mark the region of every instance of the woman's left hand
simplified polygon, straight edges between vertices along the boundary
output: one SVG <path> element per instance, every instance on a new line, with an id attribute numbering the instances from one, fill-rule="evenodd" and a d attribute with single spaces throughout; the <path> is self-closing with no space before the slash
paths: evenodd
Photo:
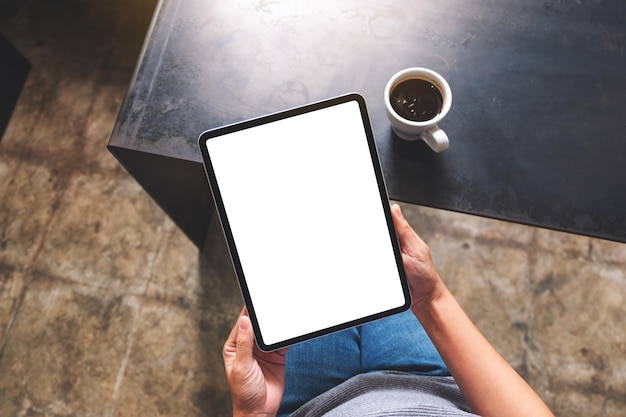
<path id="1" fill-rule="evenodd" d="M 223 358 L 228 382 L 232 396 L 234 416 L 259 415 L 275 416 L 279 408 L 284 391 L 285 373 L 285 357 L 287 348 L 272 352 L 263 352 L 256 346 L 250 320 L 244 307 L 224 346 L 223 351 Z"/>

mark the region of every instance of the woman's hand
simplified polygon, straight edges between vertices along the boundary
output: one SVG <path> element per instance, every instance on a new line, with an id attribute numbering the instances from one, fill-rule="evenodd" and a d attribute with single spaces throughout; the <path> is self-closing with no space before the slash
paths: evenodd
<path id="1" fill-rule="evenodd" d="M 448 290 L 435 269 L 429 248 L 418 236 L 404 218 L 398 205 L 393 205 L 391 209 L 394 223 L 401 248 L 403 262 L 413 299 L 412 309 L 440 354 L 474 413 L 485 417 L 496 416 L 516 416 L 553 417 L 552 413 L 541 399 L 532 389 L 498 353 L 474 325 Z"/>
<path id="2" fill-rule="evenodd" d="M 259 350 L 254 341 L 254 336 L 250 320 L 244 307 L 224 346 L 223 357 L 228 382 L 233 402 L 233 416 L 243 416 L 250 415 L 275 416 L 279 408 L 284 391 L 286 349 L 268 353 Z"/>
<path id="3" fill-rule="evenodd" d="M 399 205 L 395 204 L 391 208 L 392 217 L 400 245 L 403 264 L 407 277 L 413 300 L 413 309 L 419 309 L 428 306 L 446 290 L 445 286 L 434 266 L 430 250 L 426 244 L 416 233 L 403 216 Z"/>

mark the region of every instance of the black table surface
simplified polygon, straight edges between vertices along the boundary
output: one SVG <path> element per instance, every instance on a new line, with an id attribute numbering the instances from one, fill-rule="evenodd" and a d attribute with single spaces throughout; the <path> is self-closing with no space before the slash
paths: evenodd
<path id="1" fill-rule="evenodd" d="M 4 35 L 0 34 L 0 142 L 10 121 L 12 113 L 21 93 L 23 87 L 25 83 L 31 67 L 30 63 L 26 60 Z"/>
<path id="2" fill-rule="evenodd" d="M 390 199 L 618 241 L 626 243 L 626 3 L 622 0 L 593 1 L 443 0 L 435 2 L 381 1 L 302 1 L 164 0 L 159 4 L 138 65 L 109 143 L 109 149 L 195 242 L 201 247 L 212 204 L 197 145 L 198 136 L 204 130 L 355 91 L 365 96 Z M 445 76 L 453 91 L 452 110 L 440 125 L 450 137 L 450 148 L 438 155 L 421 142 L 405 142 L 395 137 L 386 118 L 383 97 L 384 84 L 396 71 L 413 66 L 429 67 Z"/>

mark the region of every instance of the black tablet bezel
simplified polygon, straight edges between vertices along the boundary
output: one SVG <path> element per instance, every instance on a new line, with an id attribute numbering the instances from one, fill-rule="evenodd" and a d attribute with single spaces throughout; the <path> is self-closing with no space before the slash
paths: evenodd
<path id="1" fill-rule="evenodd" d="M 221 127 L 205 131 L 199 136 L 198 141 L 202 156 L 206 174 L 231 258 L 249 316 L 251 320 L 255 334 L 256 342 L 261 350 L 270 351 L 282 348 L 290 345 L 362 324 L 407 310 L 411 304 L 411 297 L 404 269 L 402 265 L 402 258 L 391 215 L 389 201 L 373 134 L 364 98 L 356 92 L 299 107 Z M 207 146 L 207 140 L 242 130 L 247 129 L 322 109 L 345 103 L 354 101 L 358 103 L 367 140 L 373 168 L 377 182 L 379 194 L 385 215 L 391 243 L 394 253 L 405 301 L 401 306 L 337 325 L 271 344 L 265 344 L 256 316 L 253 302 L 248 287 L 228 218 L 217 181 Z"/>

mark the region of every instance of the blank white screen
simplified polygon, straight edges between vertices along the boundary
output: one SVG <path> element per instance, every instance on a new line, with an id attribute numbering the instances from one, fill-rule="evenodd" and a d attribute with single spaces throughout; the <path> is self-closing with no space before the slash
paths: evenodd
<path id="1" fill-rule="evenodd" d="M 402 306 L 405 301 L 359 107 L 356 101 L 349 102 L 209 139 L 206 143 L 264 343 L 273 344 Z"/>

